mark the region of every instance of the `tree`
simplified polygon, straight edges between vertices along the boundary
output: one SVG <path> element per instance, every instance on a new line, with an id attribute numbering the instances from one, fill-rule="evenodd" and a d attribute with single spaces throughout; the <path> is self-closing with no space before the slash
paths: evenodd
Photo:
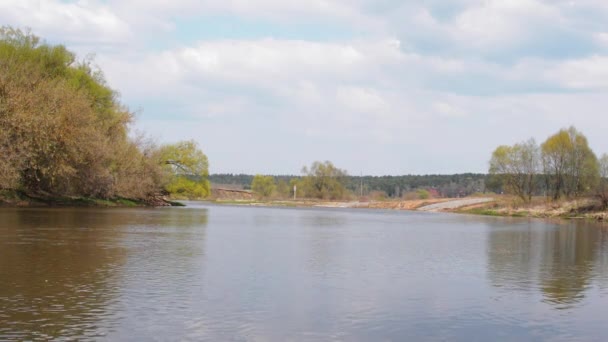
<path id="1" fill-rule="evenodd" d="M 275 189 L 275 182 L 274 177 L 261 175 L 257 174 L 259 175 L 255 175 L 252 181 L 251 186 L 252 191 L 259 196 L 266 198 L 271 196 Z"/>
<path id="2" fill-rule="evenodd" d="M 157 153 L 159 162 L 163 166 L 165 181 L 165 190 L 170 193 L 179 197 L 194 198 L 202 198 L 207 197 L 210 193 L 210 185 L 208 179 L 208 160 L 205 154 L 199 148 L 195 141 L 186 141 L 162 146 Z"/>
<path id="3" fill-rule="evenodd" d="M 159 148 L 153 141 L 146 139 L 142 136 L 137 136 L 134 141 L 123 141 L 123 143 L 115 148 L 116 153 L 114 157 L 115 161 L 115 166 L 111 170 L 114 182 L 114 189 L 117 194 L 131 198 L 149 198 L 157 195 L 162 191 L 165 178 L 165 174 L 162 166 L 157 159 Z"/>
<path id="4" fill-rule="evenodd" d="M 39 192 L 61 195 L 75 194 L 80 195 L 105 196 L 111 192 L 111 182 L 108 174 L 96 174 L 92 178 L 89 170 L 103 168 L 109 163 L 112 153 L 107 153 L 111 140 L 97 129 L 99 122 L 95 109 L 92 105 L 88 88 L 78 89 L 71 85 L 70 76 L 74 55 L 62 46 L 52 46 L 41 43 L 37 37 L 15 29 L 1 28 L 0 33 L 0 100 L 3 104 L 0 109 L 0 125 L 5 132 L 0 142 L 1 148 L 14 167 L 12 175 L 18 174 L 17 187 L 29 192 Z M 100 182 L 91 186 L 96 181 Z"/>
<path id="5" fill-rule="evenodd" d="M 0 129 L 0 150 L 0 172 L 0 190 L 5 189 L 12 189 L 17 187 L 19 183 L 19 157 L 15 150 L 12 149 L 10 145 L 6 145 L 8 133 L 5 129 Z"/>
<path id="6" fill-rule="evenodd" d="M 50 45 L 30 33 L 3 26 L 0 30 L 0 189 L 17 190 L 45 196 L 125 197 L 146 200 L 151 198 L 163 190 L 178 196 L 193 198 L 206 197 L 210 192 L 207 158 L 194 142 L 188 141 L 160 147 L 129 135 L 129 125 L 133 117 L 132 113 L 120 103 L 116 92 L 108 86 L 101 71 L 94 66 L 91 59 L 76 61 L 76 55 L 60 45 Z"/>
<path id="7" fill-rule="evenodd" d="M 320 162 L 317 161 L 312 164 L 310 168 L 304 167 L 301 172 L 306 176 L 303 177 L 301 186 L 305 196 L 314 198 L 325 199 L 340 199 L 344 197 L 346 191 L 345 188 L 345 178 L 347 175 L 346 171 L 340 169 L 334 166 L 330 161 Z"/>
<path id="8" fill-rule="evenodd" d="M 102 72 L 93 66 L 91 59 L 79 62 L 74 54 L 61 45 L 50 45 L 30 33 L 3 26 L 0 30 L 0 188 L 47 196 L 123 197 L 145 200 L 162 188 L 162 168 L 154 159 L 156 149 L 149 148 L 130 138 L 128 126 L 134 116 L 119 102 L 117 93 L 107 85 Z"/>
<path id="9" fill-rule="evenodd" d="M 588 141 L 584 135 L 576 130 L 573 126 L 568 129 L 563 129 L 554 135 L 550 137 L 541 145 L 543 166 L 546 179 L 547 188 L 552 192 L 552 196 L 555 201 L 562 196 L 571 197 L 577 197 L 588 191 L 597 184 L 599 177 L 599 169 L 597 158 L 588 145 Z"/>
<path id="10" fill-rule="evenodd" d="M 292 190 L 290 189 L 292 189 L 285 179 L 278 179 L 276 187 L 276 191 L 277 195 L 281 198 L 289 198 L 291 194 Z"/>
<path id="11" fill-rule="evenodd" d="M 506 190 L 518 196 L 525 202 L 529 203 L 536 189 L 536 175 L 539 169 L 540 159 L 539 149 L 533 138 L 525 142 L 516 144 L 512 146 L 499 146 L 493 153 L 490 163 L 489 173 L 494 176 L 497 176 L 501 178 Z"/>
<path id="12" fill-rule="evenodd" d="M 416 192 L 418 199 L 425 200 L 430 198 L 430 194 L 428 190 L 424 189 L 418 189 Z"/>

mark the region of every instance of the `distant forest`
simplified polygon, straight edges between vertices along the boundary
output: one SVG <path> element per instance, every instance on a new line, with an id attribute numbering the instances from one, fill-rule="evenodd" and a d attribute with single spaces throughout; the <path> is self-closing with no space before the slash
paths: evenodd
<path id="1" fill-rule="evenodd" d="M 501 184 L 494 182 L 485 174 L 464 173 L 451 175 L 414 175 L 392 176 L 346 176 L 344 180 L 346 188 L 354 194 L 359 196 L 362 191 L 364 196 L 380 192 L 391 198 L 398 198 L 416 190 L 423 189 L 433 192 L 436 197 L 462 197 L 481 192 L 502 192 Z M 254 176 L 243 174 L 210 174 L 209 179 L 213 187 L 221 187 L 250 190 Z M 301 176 L 285 175 L 274 176 L 276 182 L 283 181 L 288 183 L 292 180 L 302 178 Z"/>

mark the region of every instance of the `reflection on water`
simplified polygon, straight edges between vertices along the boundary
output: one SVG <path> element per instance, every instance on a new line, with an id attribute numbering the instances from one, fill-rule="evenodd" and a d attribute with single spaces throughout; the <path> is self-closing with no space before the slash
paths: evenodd
<path id="1" fill-rule="evenodd" d="M 573 222 L 566 224 L 555 224 L 548 228 L 546 223 L 539 221 L 532 221 L 515 229 L 508 226 L 504 229 L 493 229 L 488 231 L 488 267 L 490 278 L 495 286 L 524 291 L 533 291 L 540 289 L 545 301 L 554 305 L 560 309 L 566 309 L 581 302 L 594 279 L 601 279 L 605 274 L 606 244 L 608 240 L 608 231 L 588 222 Z"/>
<path id="2" fill-rule="evenodd" d="M 171 253 L 192 254 L 187 245 L 175 246 L 186 228 L 204 228 L 207 218 L 206 212 L 200 210 L 164 211 L 109 209 L 1 209 L 0 214 L 0 334 L 0 339 L 31 340 L 47 340 L 57 338 L 99 338 L 111 332 L 113 324 L 99 325 L 100 320 L 106 322 L 115 315 L 125 284 L 125 270 L 129 263 L 129 255 L 134 246 L 141 245 L 140 253 L 145 257 L 146 251 L 159 250 L 176 247 Z M 135 238 L 143 227 L 148 232 L 144 239 Z M 166 239 L 159 239 L 155 234 L 172 236 Z"/>
<path id="3" fill-rule="evenodd" d="M 68 210 L 47 211 L 29 210 L 7 210 L 2 212 L 2 247 L 0 251 L 0 304 L 2 308 L 0 332 L 13 332 L 16 339 L 49 339 L 61 336 L 87 336 L 88 331 L 93 330 L 97 317 L 107 315 L 107 305 L 117 297 L 116 283 L 121 274 L 116 270 L 125 260 L 125 250 L 116 245 L 122 234 L 120 230 L 103 229 L 114 220 L 113 216 L 102 214 L 84 215 Z"/>
<path id="4" fill-rule="evenodd" d="M 98 339 L 107 340 L 211 340 L 313 341 L 324 340 L 387 341 L 488 340 L 604 340 L 605 329 L 605 309 L 608 304 L 608 229 L 585 222 L 557 223 L 532 220 L 486 218 L 435 214 L 354 210 L 239 208 L 191 204 L 191 208 L 135 209 L 0 209 L 0 340 Z"/>
<path id="5" fill-rule="evenodd" d="M 555 234 L 546 234 L 544 239 L 546 246 L 544 254 L 546 259 L 541 277 L 542 290 L 549 302 L 559 304 L 575 304 L 581 301 L 591 282 L 593 268 L 598 255 L 598 248 L 602 239 L 603 231 L 598 229 L 583 226 L 579 227 L 573 225 L 559 229 Z"/>

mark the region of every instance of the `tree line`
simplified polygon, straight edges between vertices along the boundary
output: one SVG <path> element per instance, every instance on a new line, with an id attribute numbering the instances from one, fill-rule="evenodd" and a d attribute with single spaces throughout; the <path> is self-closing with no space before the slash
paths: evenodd
<path id="1" fill-rule="evenodd" d="M 329 161 L 321 162 L 316 161 L 309 167 L 302 167 L 303 176 L 299 177 L 293 177 L 288 180 L 285 176 L 279 177 L 264 175 L 256 175 L 251 177 L 251 185 L 250 187 L 252 191 L 261 197 L 267 198 L 272 196 L 282 198 L 296 197 L 305 198 L 313 198 L 331 200 L 344 199 L 348 193 L 345 184 L 346 171 L 338 168 Z M 220 177 L 224 179 L 230 178 L 225 175 Z M 242 177 L 239 179 L 246 179 L 250 177 Z"/>
<path id="2" fill-rule="evenodd" d="M 109 87 L 101 71 L 95 67 L 91 59 L 77 60 L 75 54 L 61 45 L 50 45 L 29 32 L 4 26 L 0 30 L 0 191 L 16 191 L 50 197 L 61 196 L 75 196 L 101 198 L 125 198 L 145 200 L 160 194 L 172 194 L 189 197 L 206 197 L 209 191 L 207 158 L 193 140 L 160 146 L 143 137 L 131 137 L 130 126 L 134 118 L 133 113 L 121 103 L 117 92 Z"/>
<path id="3" fill-rule="evenodd" d="M 489 170 L 494 182 L 500 183 L 506 192 L 518 196 L 523 202 L 530 203 L 534 195 L 545 195 L 555 201 L 563 198 L 570 199 L 585 196 L 596 196 L 600 198 L 604 207 L 608 207 L 608 155 L 604 154 L 599 158 L 589 146 L 587 138 L 574 127 L 563 129 L 551 136 L 539 146 L 534 139 L 508 146 L 504 145 L 496 148 L 491 157 Z"/>
<path id="4" fill-rule="evenodd" d="M 221 187 L 251 190 L 262 197 L 292 198 L 294 184 L 297 189 L 297 196 L 324 199 L 349 199 L 363 196 L 376 199 L 401 198 L 407 199 L 437 197 L 464 197 L 478 192 L 495 191 L 501 191 L 500 184 L 492 184 L 492 188 L 485 186 L 488 175 L 471 173 L 448 175 L 414 175 L 392 176 L 353 176 L 337 168 L 330 161 L 315 162 L 309 167 L 304 168 L 301 176 L 288 175 L 258 175 L 236 174 L 210 174 L 209 179 L 214 186 Z"/>

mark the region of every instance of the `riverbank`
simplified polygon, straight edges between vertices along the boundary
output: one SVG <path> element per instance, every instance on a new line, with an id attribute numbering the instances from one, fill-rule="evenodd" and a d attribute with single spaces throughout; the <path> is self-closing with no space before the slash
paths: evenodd
<path id="1" fill-rule="evenodd" d="M 571 219 L 586 219 L 602 221 L 608 220 L 608 212 L 601 208 L 598 201 L 592 198 L 556 202 L 548 201 L 544 198 L 535 198 L 531 204 L 525 205 L 519 203 L 514 197 L 496 195 L 485 197 L 448 198 L 417 200 L 356 201 L 292 200 L 227 200 L 217 199 L 209 202 L 222 205 L 277 207 L 308 207 L 331 208 L 351 208 L 437 212 L 441 212 L 490 216 Z"/>
<path id="2" fill-rule="evenodd" d="M 608 211 L 602 208 L 600 203 L 597 199 L 591 198 L 582 198 L 574 200 L 564 200 L 555 202 L 544 198 L 536 198 L 529 204 L 522 204 L 512 197 L 498 197 L 494 202 L 467 207 L 460 208 L 454 212 L 460 213 L 490 216 L 513 217 L 546 218 L 575 219 L 587 219 L 591 220 L 604 221 L 608 220 Z"/>
<path id="3" fill-rule="evenodd" d="M 163 196 L 155 196 L 145 200 L 123 198 L 121 197 L 105 199 L 85 197 L 53 196 L 45 194 L 29 194 L 21 191 L 5 190 L 0 190 L 0 206 L 5 207 L 153 207 L 176 206 L 183 206 L 183 203 L 172 201 Z"/>
<path id="4" fill-rule="evenodd" d="M 216 199 L 204 201 L 212 204 L 242 206 L 312 208 L 342 208 L 441 212 L 487 216 L 574 219 L 586 219 L 600 221 L 608 221 L 608 211 L 602 209 L 597 200 L 590 198 L 556 202 L 549 201 L 544 198 L 535 198 L 531 204 L 523 205 L 516 199 L 510 196 L 502 196 L 497 195 L 489 197 L 443 198 L 416 200 L 354 201 L 331 201 L 311 199 L 293 200 L 277 200 L 269 199 L 265 200 L 245 199 Z M 123 198 L 104 199 L 80 197 L 58 197 L 28 194 L 22 192 L 2 190 L 0 194 L 0 207 L 155 207 L 184 206 L 184 204 L 169 199 L 163 196 L 156 196 L 145 201 Z"/>
<path id="5" fill-rule="evenodd" d="M 358 208 L 375 209 L 398 210 L 416 210 L 421 207 L 438 203 L 450 201 L 452 199 L 438 199 L 416 200 L 392 201 L 336 201 L 313 199 L 287 200 L 265 199 L 214 199 L 206 201 L 207 202 L 222 205 L 251 206 L 278 207 L 307 207 L 330 208 Z"/>
<path id="6" fill-rule="evenodd" d="M 334 201 L 314 199 L 288 200 L 262 199 L 253 200 L 245 199 L 216 199 L 205 201 L 207 202 L 222 205 L 251 206 L 272 207 L 306 207 L 329 208 L 347 208 L 368 209 L 391 210 L 418 211 L 427 211 L 431 212 L 450 211 L 483 203 L 492 202 L 493 198 L 477 197 L 470 198 L 441 198 L 418 200 L 394 200 L 372 201 Z"/>

